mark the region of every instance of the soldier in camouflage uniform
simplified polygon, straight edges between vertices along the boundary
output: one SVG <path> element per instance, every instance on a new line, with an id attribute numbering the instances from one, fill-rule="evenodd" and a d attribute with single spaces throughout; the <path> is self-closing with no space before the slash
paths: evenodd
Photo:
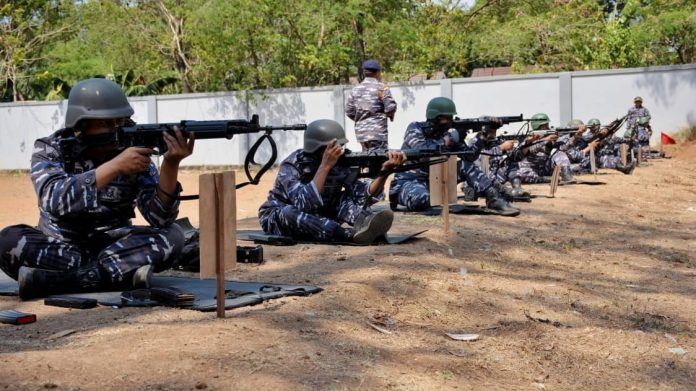
<path id="1" fill-rule="evenodd" d="M 401 150 L 416 149 L 440 149 L 463 152 L 461 159 L 461 168 L 459 174 L 459 180 L 465 180 L 477 195 L 485 195 L 487 207 L 506 215 L 517 215 L 520 211 L 509 204 L 494 187 L 492 182 L 475 163 L 481 152 L 486 146 L 488 140 L 483 135 L 476 135 L 468 145 L 458 139 L 458 132 L 449 132 L 456 111 L 456 107 L 453 101 L 444 97 L 433 98 L 427 105 L 425 122 L 414 122 L 408 125 Z M 391 209 L 396 209 L 397 205 L 403 205 L 410 211 L 418 211 L 430 209 L 429 178 L 429 171 L 427 167 L 397 173 L 392 181 L 389 195 Z"/>
<path id="2" fill-rule="evenodd" d="M 275 183 L 269 194 L 266 202 L 260 206 L 258 217 L 263 230 L 268 234 L 290 236 L 298 239 L 333 242 L 346 242 L 350 241 L 361 244 L 371 243 L 388 231 L 393 221 L 393 213 L 388 210 L 373 213 L 369 207 L 383 198 L 383 188 L 387 176 L 379 176 L 373 180 L 357 179 L 350 168 L 336 165 L 337 161 L 344 152 L 343 145 L 349 142 L 341 125 L 331 120 L 318 120 L 309 124 L 304 135 L 304 147 L 294 152 L 281 163 Z M 382 172 L 401 165 L 406 158 L 403 153 L 396 151 L 389 151 L 389 159 L 382 166 Z"/>
<path id="3" fill-rule="evenodd" d="M 152 272 L 165 269 L 183 248 L 183 233 L 172 224 L 178 213 L 178 195 L 181 189 L 177 176 L 180 161 L 193 152 L 193 139 L 188 140 L 177 130 L 175 135 L 163 135 L 170 150 L 164 155 L 161 175 L 150 158 L 152 149 L 133 147 L 118 151 L 114 142 L 114 129 L 125 124 L 134 112 L 118 84 L 104 79 L 88 79 L 78 83 L 70 90 L 65 128 L 35 142 L 30 174 L 38 199 L 40 216 L 38 228 L 25 225 L 10 226 L 0 231 L 0 268 L 11 277 L 18 280 L 20 298 L 27 299 L 63 292 L 97 289 L 102 287 L 117 288 L 147 287 Z M 130 222 L 136 205 L 151 227 L 133 226 Z"/>
<path id="4" fill-rule="evenodd" d="M 652 130 L 649 124 L 651 117 L 649 110 L 642 106 L 643 101 L 642 97 L 638 96 L 634 98 L 634 106 L 630 108 L 627 113 L 628 116 L 627 121 L 627 128 L 632 131 L 639 146 L 642 149 L 644 157 L 648 157 L 650 153 L 650 138 L 652 135 Z"/>
<path id="5" fill-rule="evenodd" d="M 574 182 L 570 165 L 570 161 L 566 153 L 558 149 L 559 146 L 557 142 L 558 138 L 558 134 L 551 134 L 533 142 L 526 150 L 526 156 L 520 163 L 519 175 L 524 183 L 538 183 L 549 182 L 553 169 L 556 165 L 560 167 L 561 179 L 561 183 L 570 183 Z M 538 113 L 533 116 L 530 125 L 534 131 L 550 130 L 549 125 L 549 117 L 543 113 Z"/>
<path id="6" fill-rule="evenodd" d="M 352 89 L 345 106 L 346 115 L 355 122 L 355 131 L 357 140 L 361 145 L 363 151 L 384 150 L 388 149 L 388 119 L 393 121 L 397 106 L 388 86 L 380 81 L 381 68 L 378 62 L 374 60 L 364 61 L 363 68 L 365 79 Z"/>

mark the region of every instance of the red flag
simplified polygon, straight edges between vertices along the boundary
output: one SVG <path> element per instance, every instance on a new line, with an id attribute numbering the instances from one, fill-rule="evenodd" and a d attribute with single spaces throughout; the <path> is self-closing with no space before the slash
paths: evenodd
<path id="1" fill-rule="evenodd" d="M 672 144 L 676 144 L 676 140 L 668 135 L 667 133 L 661 132 L 661 142 L 663 145 Z"/>

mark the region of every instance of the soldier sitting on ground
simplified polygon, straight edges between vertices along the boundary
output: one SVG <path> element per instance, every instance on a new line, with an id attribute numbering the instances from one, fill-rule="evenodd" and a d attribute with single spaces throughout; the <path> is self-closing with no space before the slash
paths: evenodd
<path id="1" fill-rule="evenodd" d="M 78 83 L 70 91 L 64 128 L 45 138 L 36 140 L 31 161 L 31 179 L 37 194 L 40 213 L 38 228 L 25 225 L 10 226 L 0 231 L 0 268 L 11 277 L 18 280 L 20 298 L 26 299 L 64 292 L 92 290 L 101 288 L 128 289 L 135 287 L 148 287 L 151 273 L 165 269 L 182 249 L 184 240 L 182 232 L 171 223 L 177 218 L 181 187 L 177 180 L 180 161 L 193 152 L 194 138 L 188 140 L 177 130 L 174 135 L 164 134 L 168 150 L 163 159 L 160 175 L 150 157 L 153 151 L 147 148 L 131 147 L 121 151 L 116 148 L 114 132 L 118 126 L 123 126 L 134 112 L 117 83 L 102 79 L 88 79 Z M 132 226 L 135 204 L 151 226 Z"/>
<path id="2" fill-rule="evenodd" d="M 401 150 L 418 149 L 443 149 L 449 151 L 462 152 L 460 176 L 474 191 L 477 196 L 485 196 L 487 207 L 502 214 L 511 216 L 519 214 L 519 209 L 512 207 L 494 186 L 490 178 L 486 177 L 481 170 L 475 163 L 488 142 L 487 138 L 483 135 L 476 135 L 469 146 L 461 140 L 456 140 L 458 132 L 450 132 L 456 111 L 455 103 L 451 99 L 444 97 L 438 97 L 431 100 L 426 107 L 426 122 L 412 122 L 407 129 Z M 389 196 L 391 209 L 396 209 L 397 205 L 403 205 L 410 211 L 422 211 L 430 208 L 429 173 L 428 168 L 419 168 L 404 172 L 400 172 L 396 174 L 391 185 Z"/>
<path id="3" fill-rule="evenodd" d="M 336 165 L 344 150 L 343 146 L 348 142 L 343 127 L 334 120 L 316 120 L 309 124 L 304 134 L 304 147 L 294 152 L 281 163 L 275 183 L 266 201 L 259 209 L 259 221 L 266 234 L 289 236 L 297 239 L 332 242 L 353 242 L 361 244 L 371 243 L 388 231 L 393 221 L 393 213 L 388 210 L 373 212 L 369 206 L 382 199 L 386 176 L 379 176 L 372 180 L 357 179 L 350 168 Z M 407 159 L 403 153 L 396 151 L 388 151 L 388 160 L 381 166 L 382 173 L 402 164 Z"/>

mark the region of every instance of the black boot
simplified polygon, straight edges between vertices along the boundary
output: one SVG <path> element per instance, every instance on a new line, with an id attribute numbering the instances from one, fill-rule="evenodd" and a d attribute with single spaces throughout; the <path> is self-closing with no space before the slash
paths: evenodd
<path id="1" fill-rule="evenodd" d="M 22 300 L 27 300 L 36 298 L 49 296 L 55 294 L 95 290 L 101 283 L 101 274 L 98 265 L 92 265 L 72 271 L 58 271 L 34 268 L 24 266 L 20 267 L 18 275 L 19 295 Z"/>
<path id="2" fill-rule="evenodd" d="M 390 191 L 388 198 L 389 196 L 389 204 L 390 208 L 392 211 L 396 211 L 398 207 L 398 193 L 394 193 L 393 195 Z"/>
<path id="3" fill-rule="evenodd" d="M 512 188 L 511 195 L 512 195 L 514 199 L 528 199 L 532 196 L 531 195 L 528 191 L 524 190 L 521 186 L 522 182 L 521 178 L 517 177 L 516 177 L 511 180 Z"/>
<path id="4" fill-rule="evenodd" d="M 560 182 L 563 184 L 569 184 L 576 183 L 575 179 L 573 177 L 572 171 L 570 166 L 563 166 L 561 167 L 560 176 Z"/>
<path id="5" fill-rule="evenodd" d="M 464 196 L 463 200 L 465 201 L 474 202 L 478 200 L 478 198 L 474 189 L 466 184 L 465 182 L 461 187 Z"/>
<path id="6" fill-rule="evenodd" d="M 496 189 L 491 186 L 485 191 L 486 199 L 486 204 L 487 208 L 493 210 L 498 211 L 501 215 L 506 216 L 516 216 L 520 214 L 520 210 L 511 206 L 500 194 Z"/>
<path id="7" fill-rule="evenodd" d="M 391 227 L 394 216 L 393 212 L 389 210 L 384 210 L 374 213 L 370 213 L 364 212 L 359 214 L 355 221 L 354 229 L 353 242 L 360 244 L 366 244 L 373 243 L 378 238 L 386 234 Z"/>
<path id="8" fill-rule="evenodd" d="M 633 174 L 632 173 L 635 167 L 635 162 L 631 162 L 626 165 L 619 163 L 616 166 L 616 170 L 617 170 L 627 175 Z"/>

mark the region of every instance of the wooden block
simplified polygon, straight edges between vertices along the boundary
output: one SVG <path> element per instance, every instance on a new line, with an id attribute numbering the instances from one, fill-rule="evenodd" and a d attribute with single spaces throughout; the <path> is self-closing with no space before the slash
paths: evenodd
<path id="1" fill-rule="evenodd" d="M 429 182 L 430 202 L 431 206 L 436 206 L 443 205 L 444 195 L 442 186 L 443 180 L 443 170 L 442 166 L 446 163 L 448 164 L 447 171 L 447 204 L 456 203 L 457 199 L 456 187 L 457 183 L 457 158 L 453 156 L 449 158 L 447 162 L 430 166 L 429 171 Z"/>
<path id="2" fill-rule="evenodd" d="M 626 166 L 627 162 L 627 144 L 620 144 L 620 153 L 621 161 L 622 165 Z"/>
<path id="3" fill-rule="evenodd" d="M 230 172 L 211 174 L 202 174 L 199 179 L 200 260 L 200 278 L 211 278 L 217 275 L 216 259 L 218 241 L 222 243 L 221 258 L 224 262 L 224 270 L 233 270 L 236 265 L 236 207 L 235 172 Z M 222 222 L 219 228 L 217 221 Z M 222 204 L 222 209 L 218 208 Z"/>
<path id="4" fill-rule="evenodd" d="M 482 160 L 482 170 L 485 176 L 487 176 L 489 175 L 490 165 L 490 156 L 486 155 L 483 155 L 481 156 Z"/>
<path id="5" fill-rule="evenodd" d="M 549 196 L 553 198 L 554 196 L 555 198 L 555 193 L 559 182 L 560 176 L 560 166 L 556 165 L 555 165 L 551 178 L 550 187 L 550 191 Z"/>
<path id="6" fill-rule="evenodd" d="M 643 160 L 643 151 L 641 146 L 639 144 L 637 148 L 636 147 L 637 162 L 636 166 L 640 166 Z"/>
<path id="7" fill-rule="evenodd" d="M 200 279 L 215 277 L 216 273 L 215 264 L 216 266 L 217 234 L 216 218 L 217 212 L 217 197 L 215 189 L 215 174 L 211 173 L 207 174 L 203 174 L 199 176 L 199 200 L 200 244 Z"/>
<path id="8" fill-rule="evenodd" d="M 442 192 L 443 196 L 442 199 L 449 200 L 449 191 L 448 186 L 449 172 L 449 161 L 441 165 L 442 173 L 440 177 L 444 179 L 441 184 Z M 449 232 L 449 203 L 442 205 L 442 213 L 444 225 L 444 230 L 446 236 Z M 456 192 L 456 186 L 455 189 Z"/>
<path id="9" fill-rule="evenodd" d="M 594 149 L 590 149 L 590 156 L 591 172 L 596 175 L 597 173 L 597 169 L 596 165 L 595 154 Z"/>

